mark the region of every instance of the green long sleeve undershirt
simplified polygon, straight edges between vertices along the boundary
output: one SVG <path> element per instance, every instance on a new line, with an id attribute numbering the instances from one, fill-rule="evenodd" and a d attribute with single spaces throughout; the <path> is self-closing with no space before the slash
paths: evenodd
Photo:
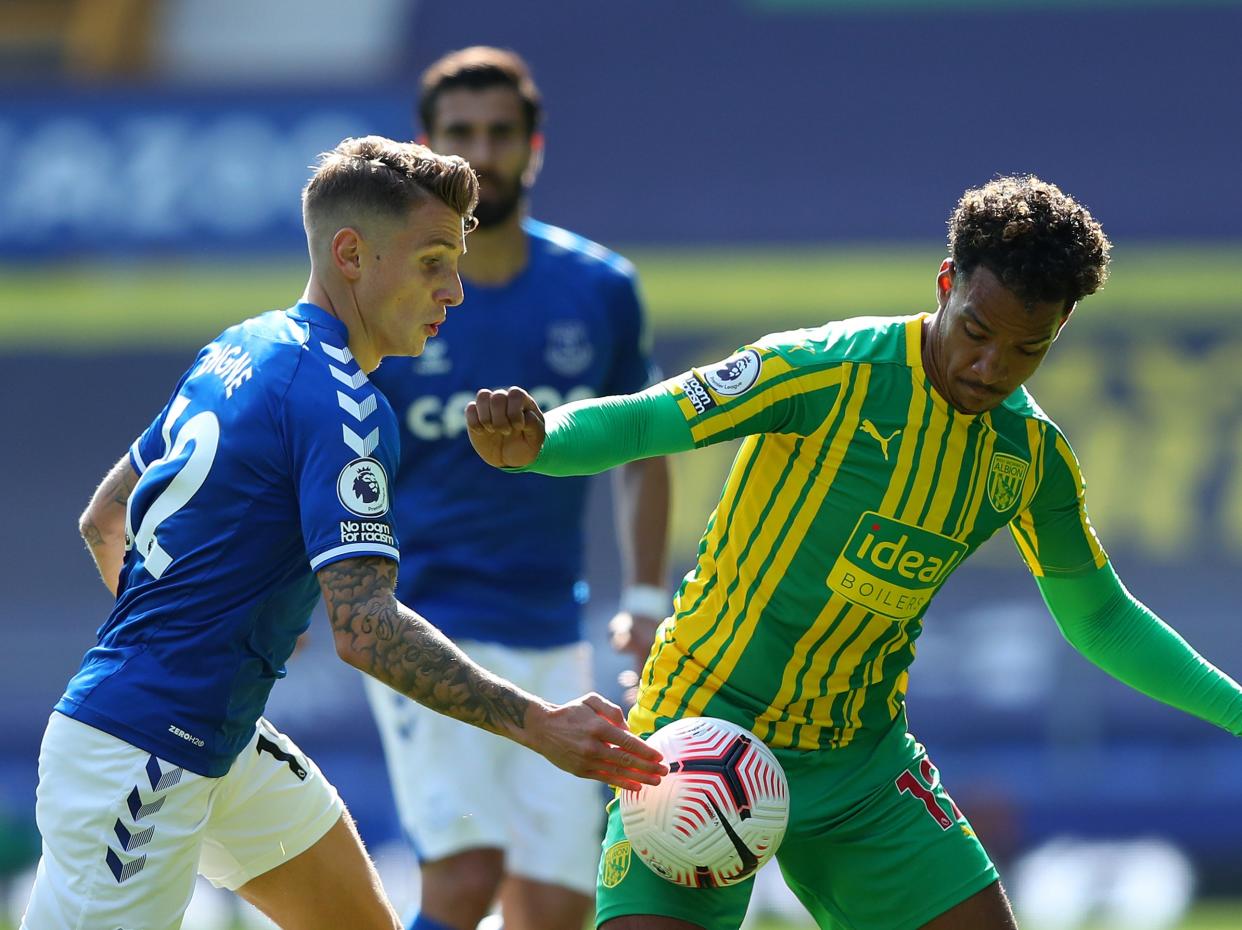
<path id="1" fill-rule="evenodd" d="M 1108 563 L 1098 570 L 1082 575 L 1036 579 L 1047 606 L 1065 637 L 1078 652 L 1112 676 L 1140 692 L 1242 736 L 1242 687 L 1201 656 L 1176 632 L 1129 593 Z M 582 401 L 558 408 L 547 414 L 547 438 L 536 461 L 523 470 L 554 476 L 595 474 L 629 461 L 689 450 L 695 446 L 687 423 L 666 386 L 660 384 L 639 394 Z"/>
<path id="2" fill-rule="evenodd" d="M 520 470 L 558 477 L 595 474 L 629 461 L 686 451 L 694 447 L 689 426 L 679 410 L 675 399 L 662 383 L 637 394 L 593 399 L 568 404 L 551 410 L 546 417 L 547 436 L 535 462 Z"/>

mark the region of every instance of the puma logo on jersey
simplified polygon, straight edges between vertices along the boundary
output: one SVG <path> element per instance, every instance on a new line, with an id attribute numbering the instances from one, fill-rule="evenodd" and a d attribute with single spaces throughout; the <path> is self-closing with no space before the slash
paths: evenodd
<path id="1" fill-rule="evenodd" d="M 882 452 L 885 460 L 888 461 L 888 449 L 889 443 L 903 430 L 897 429 L 887 437 L 882 436 L 872 422 L 868 419 L 864 419 L 861 424 L 860 428 L 862 432 L 873 438 L 880 443 Z"/>

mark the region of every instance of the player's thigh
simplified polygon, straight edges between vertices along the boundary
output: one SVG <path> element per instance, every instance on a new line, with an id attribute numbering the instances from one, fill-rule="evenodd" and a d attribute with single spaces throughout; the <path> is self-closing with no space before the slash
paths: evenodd
<path id="1" fill-rule="evenodd" d="M 504 930 L 581 930 L 594 904 L 594 896 L 567 887 L 562 883 L 550 883 L 512 875 L 504 881 L 500 896 Z"/>
<path id="2" fill-rule="evenodd" d="M 1017 930 L 1016 922 L 1008 900 L 999 880 L 925 924 L 920 930 Z"/>
<path id="3" fill-rule="evenodd" d="M 236 891 L 254 879 L 287 863 L 313 847 L 337 825 L 345 808 L 338 794 L 315 764 L 286 736 L 260 718 L 252 736 L 217 789 L 210 818 L 206 824 L 199 869 L 215 886 Z"/>
<path id="4" fill-rule="evenodd" d="M 420 860 L 421 913 L 431 919 L 450 926 L 474 926 L 489 913 L 504 879 L 504 852 L 496 848 L 477 848 L 467 850 L 442 858 L 431 860 Z"/>
<path id="5" fill-rule="evenodd" d="M 50 719 L 40 752 L 36 818 L 43 840 L 42 856 L 22 927 L 32 930 L 58 930 L 62 928 L 139 926 L 153 929 L 177 927 L 192 895 L 199 856 L 199 831 L 209 812 L 212 789 L 218 781 L 187 772 L 105 733 L 55 712 Z"/>
<path id="6" fill-rule="evenodd" d="M 799 771 L 790 778 L 790 790 L 795 802 L 795 818 L 777 856 L 786 881 L 822 927 L 866 927 L 870 930 L 916 930 L 998 881 L 996 870 L 970 825 L 950 797 L 921 745 L 911 739 L 903 767 L 884 759 L 885 772 L 861 771 L 859 776 L 875 785 L 849 812 L 833 811 L 832 792 L 815 783 L 814 771 Z M 1004 924 L 987 930 L 1003 930 Z"/>
<path id="7" fill-rule="evenodd" d="M 378 876 L 364 849 L 351 818 L 345 811 L 327 832 L 307 849 L 280 865 L 252 879 L 237 890 L 240 895 L 272 919 L 282 930 L 336 930 L 347 927 L 353 930 L 398 930 L 400 923 L 384 892 Z"/>
<path id="8" fill-rule="evenodd" d="M 610 796 L 598 783 L 575 777 L 559 769 L 538 754 L 519 748 L 513 754 L 513 765 L 502 782 L 493 787 L 509 799 L 507 810 L 507 873 L 538 883 L 559 886 L 589 897 L 594 893 L 605 805 Z M 532 653 L 526 657 L 530 672 L 526 688 L 560 702 L 585 691 L 591 674 L 589 648 L 584 643 Z"/>
<path id="9" fill-rule="evenodd" d="M 596 895 L 596 926 L 608 930 L 680 930 L 685 927 L 707 930 L 737 930 L 745 915 L 753 885 L 753 879 L 723 888 L 693 888 L 678 886 L 659 877 L 637 857 L 623 833 L 618 804 L 609 804 L 607 827 L 598 871 Z"/>

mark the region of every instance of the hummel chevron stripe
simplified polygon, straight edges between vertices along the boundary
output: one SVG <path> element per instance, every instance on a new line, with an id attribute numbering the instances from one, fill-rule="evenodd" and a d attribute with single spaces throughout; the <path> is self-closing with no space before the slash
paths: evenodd
<path id="1" fill-rule="evenodd" d="M 342 364 L 346 364 L 354 360 L 351 352 L 347 347 L 342 349 L 324 343 L 320 343 L 321 350 L 330 357 Z"/>
<path id="2" fill-rule="evenodd" d="M 372 394 L 367 397 L 360 403 L 354 401 L 342 392 L 338 391 L 337 396 L 339 405 L 356 419 L 360 421 L 364 420 L 377 409 L 378 403 L 376 395 Z"/>
<path id="3" fill-rule="evenodd" d="M 158 812 L 165 803 L 167 796 L 163 796 L 149 804 L 143 804 L 138 790 L 135 786 L 127 798 L 127 805 L 133 819 L 137 821 Z"/>
<path id="4" fill-rule="evenodd" d="M 177 767 L 167 772 L 163 772 L 156 757 L 152 755 L 147 763 L 146 770 L 151 787 L 155 791 L 162 791 L 176 784 L 180 781 L 184 771 L 181 767 Z"/>
<path id="5" fill-rule="evenodd" d="M 365 373 L 360 370 L 351 375 L 331 365 L 328 366 L 334 378 L 353 389 L 357 389 L 367 382 L 367 377 Z"/>
<path id="6" fill-rule="evenodd" d="M 120 842 L 122 850 L 129 851 L 140 848 L 150 842 L 153 837 L 155 830 L 155 826 L 136 832 L 130 831 L 121 820 L 117 819 L 114 825 L 114 832 Z"/>
<path id="7" fill-rule="evenodd" d="M 120 858 L 116 852 L 108 848 L 106 856 L 106 862 L 119 885 L 143 869 L 147 860 L 146 854 L 134 860 L 126 862 Z"/>
<path id="8" fill-rule="evenodd" d="M 344 442 L 361 457 L 369 456 L 379 443 L 379 427 L 374 428 L 364 439 L 347 426 L 342 424 Z"/>

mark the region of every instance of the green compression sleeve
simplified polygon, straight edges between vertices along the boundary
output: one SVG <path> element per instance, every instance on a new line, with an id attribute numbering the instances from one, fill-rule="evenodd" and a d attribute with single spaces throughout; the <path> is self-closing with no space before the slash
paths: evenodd
<path id="1" fill-rule="evenodd" d="M 1036 578 L 1041 594 L 1064 636 L 1082 655 L 1117 679 L 1151 697 L 1195 715 L 1242 737 L 1242 686 L 1202 657 L 1174 630 L 1129 593 L 1108 563 L 1094 572 L 1086 575 Z"/>
<path id="2" fill-rule="evenodd" d="M 685 451 L 694 447 L 690 429 L 673 396 L 661 383 L 638 394 L 605 397 L 571 403 L 554 409 L 546 417 L 547 436 L 536 460 L 529 466 L 514 471 L 528 471 L 551 476 L 570 476 L 594 474 L 633 460 Z"/>

